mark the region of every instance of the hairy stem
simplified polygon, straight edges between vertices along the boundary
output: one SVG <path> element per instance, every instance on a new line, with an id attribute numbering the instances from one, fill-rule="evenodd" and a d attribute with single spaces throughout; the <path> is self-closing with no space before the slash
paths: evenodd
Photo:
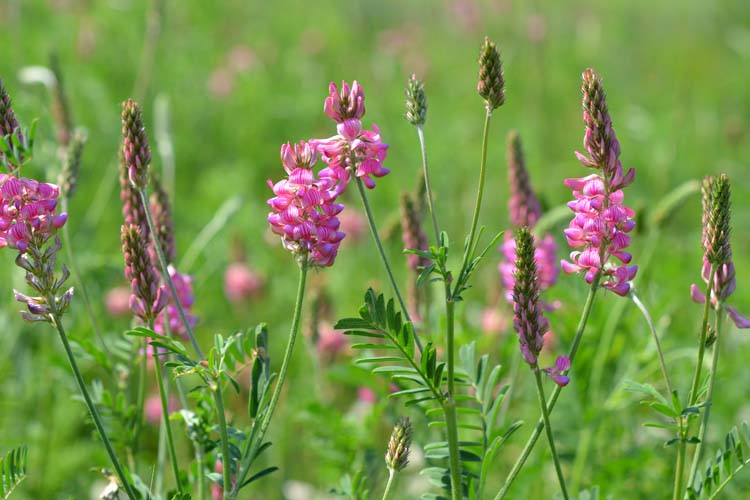
<path id="1" fill-rule="evenodd" d="M 392 487 L 395 482 L 394 480 L 396 475 L 394 469 L 389 469 L 389 476 L 383 495 L 382 500 L 387 500 L 391 497 Z"/>
<path id="2" fill-rule="evenodd" d="M 206 500 L 205 475 L 204 453 L 199 443 L 195 443 L 195 459 L 197 464 L 197 468 L 198 496 L 198 500 Z"/>
<path id="3" fill-rule="evenodd" d="M 539 368 L 536 366 L 533 370 L 535 375 L 538 398 L 543 418 L 545 425 L 546 433 L 550 448 L 553 458 L 558 479 L 564 499 L 568 500 L 569 498 L 565 482 L 555 444 L 549 417 L 549 414 L 544 393 L 543 385 Z"/>
<path id="4" fill-rule="evenodd" d="M 135 424 L 133 448 L 133 459 L 134 467 L 137 467 L 138 461 L 138 452 L 140 437 L 144 424 L 144 407 L 146 387 L 146 355 L 148 344 L 147 338 L 140 338 L 138 343 L 140 346 L 141 357 L 136 355 L 136 360 L 141 359 L 138 368 L 138 374 L 136 400 L 137 419 Z"/>
<path id="5" fill-rule="evenodd" d="M 713 285 L 715 277 L 716 265 L 711 265 L 709 273 L 709 277 L 706 289 L 704 311 L 701 330 L 699 348 L 698 359 L 689 395 L 688 406 L 692 406 L 697 402 L 700 379 L 705 351 L 705 346 L 708 327 L 710 305 Z"/>
<path id="6" fill-rule="evenodd" d="M 380 239 L 374 217 L 370 207 L 362 180 L 356 176 L 355 181 L 357 185 L 360 196 L 361 197 L 370 229 L 382 262 L 385 268 L 393 289 L 398 301 L 405 319 L 409 322 L 412 322 L 406 305 L 402 296 L 398 285 Z M 421 342 L 415 331 L 414 337 L 420 352 L 422 352 L 422 347 Z"/>
<path id="7" fill-rule="evenodd" d="M 248 439 L 243 455 L 245 461 L 242 465 L 237 482 L 238 486 L 245 482 L 250 466 L 263 442 L 265 434 L 270 424 L 272 416 L 279 399 L 282 390 L 289 366 L 300 324 L 308 268 L 305 262 L 300 267 L 300 274 L 291 328 L 284 356 L 277 381 L 269 404 L 262 417 L 257 434 L 252 439 Z M 234 490 L 229 498 L 236 498 L 238 491 Z"/>
<path id="8" fill-rule="evenodd" d="M 462 272 L 466 267 L 474 251 L 475 243 L 474 241 L 476 233 L 483 195 L 485 179 L 489 128 L 492 115 L 492 111 L 488 108 L 486 112 L 483 131 L 481 153 L 480 172 L 478 188 L 475 207 L 469 234 L 466 244 L 461 268 Z"/>
<path id="9" fill-rule="evenodd" d="M 701 423 L 698 437 L 699 441 L 695 448 L 691 464 L 688 485 L 692 485 L 695 477 L 697 473 L 698 465 L 705 443 L 705 439 L 710 413 L 711 406 L 713 406 L 713 398 L 719 358 L 721 336 L 723 308 L 720 302 L 715 309 L 716 315 L 715 321 L 716 327 L 715 335 L 716 339 L 713 347 L 712 364 L 710 370 L 708 391 L 706 399 L 706 405 L 703 409 Z"/>
<path id="10" fill-rule="evenodd" d="M 682 423 L 680 423 L 680 438 L 678 450 L 676 466 L 674 483 L 673 500 L 681 500 L 682 496 L 683 484 L 684 469 L 686 450 L 686 439 L 685 430 Z"/>
<path id="11" fill-rule="evenodd" d="M 433 228 L 435 235 L 436 245 L 441 246 L 439 226 L 436 213 L 434 206 L 434 201 L 429 172 L 425 139 L 422 125 L 417 125 L 417 131 L 419 139 L 422 161 L 423 172 L 425 183 L 426 194 L 428 206 L 431 216 Z"/>
<path id="12" fill-rule="evenodd" d="M 222 454 L 223 496 L 224 500 L 230 498 L 229 494 L 232 490 L 231 479 L 231 456 L 229 450 L 229 441 L 223 397 L 221 384 L 220 380 L 216 380 L 216 387 L 213 392 L 219 422 L 221 445 Z"/>
<path id="13" fill-rule="evenodd" d="M 110 441 L 107 435 L 100 416 L 92 399 L 87 389 L 83 378 L 77 365 L 76 361 L 60 318 L 53 314 L 51 317 L 53 323 L 56 327 L 75 377 L 78 386 L 84 398 L 85 403 L 93 420 L 98 433 L 105 447 L 116 473 L 127 495 L 130 500 L 137 500 L 138 498 L 133 490 L 117 457 Z"/>
<path id="14" fill-rule="evenodd" d="M 495 500 L 503 499 L 528 458 L 536 443 L 545 425 L 543 418 L 540 418 L 520 455 L 511 470 L 502 488 L 495 497 Z M 575 357 L 593 305 L 601 274 L 597 272 L 591 284 L 568 356 L 572 364 Z M 562 389 L 559 385 L 554 390 L 546 406 L 549 412 L 552 411 Z"/>
<path id="15" fill-rule="evenodd" d="M 458 439 L 458 428 L 456 411 L 454 371 L 455 359 L 454 333 L 455 313 L 455 303 L 449 295 L 446 288 L 446 321 L 447 325 L 446 336 L 446 357 L 448 393 L 443 405 L 447 434 L 449 456 L 452 500 L 459 500 L 463 498 L 462 493 L 460 453 Z"/>
<path id="16" fill-rule="evenodd" d="M 162 411 L 162 422 L 166 431 L 166 435 L 170 459 L 175 479 L 176 486 L 181 494 L 183 490 L 180 478 L 179 469 L 171 425 L 169 418 L 169 412 L 167 388 L 164 382 L 164 377 L 158 353 L 158 348 L 154 347 L 154 363 Z M 151 320 L 149 326 L 153 331 L 153 320 Z"/>

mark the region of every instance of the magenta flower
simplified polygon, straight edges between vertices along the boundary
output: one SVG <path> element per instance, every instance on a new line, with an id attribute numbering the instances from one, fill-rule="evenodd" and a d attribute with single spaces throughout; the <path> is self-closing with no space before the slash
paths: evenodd
<path id="1" fill-rule="evenodd" d="M 169 274 L 177 293 L 177 297 L 191 329 L 197 325 L 198 319 L 196 316 L 192 315 L 190 311 L 195 300 L 192 287 L 192 277 L 176 270 L 171 263 L 168 267 Z M 173 296 L 168 291 L 169 299 L 166 306 L 158 315 L 155 320 L 154 327 L 154 331 L 162 335 L 167 335 L 168 331 L 187 340 L 189 337 L 185 326 L 180 317 L 178 309 Z M 167 315 L 169 320 L 169 330 L 167 330 Z"/>
<path id="2" fill-rule="evenodd" d="M 597 169 L 602 173 L 579 178 L 566 179 L 564 184 L 572 190 L 575 199 L 567 204 L 576 215 L 564 232 L 568 242 L 575 249 L 570 255 L 571 262 L 563 260 L 560 265 L 565 273 L 585 272 L 585 280 L 591 284 L 598 272 L 604 277 L 601 285 L 622 296 L 626 296 L 630 289 L 630 282 L 637 274 L 637 266 L 628 266 L 632 259 L 631 254 L 623 250 L 631 244 L 628 234 L 635 226 L 633 210 L 623 204 L 623 188 L 633 182 L 635 172 L 631 167 L 625 175 L 619 157 L 620 149 L 606 105 L 606 98 L 598 75 L 590 69 L 583 72 L 583 115 L 586 126 L 584 146 L 589 156 L 576 152 L 576 156 L 584 166 Z"/>
<path id="3" fill-rule="evenodd" d="M 370 190 L 376 186 L 372 177 L 382 177 L 390 173 L 382 164 L 387 154 L 388 145 L 383 143 L 377 125 L 373 124 L 372 130 L 364 130 L 360 118 L 365 114 L 364 93 L 356 80 L 351 88 L 344 81 L 340 92 L 334 83 L 330 83 L 329 94 L 325 101 L 324 112 L 336 122 L 338 134 L 327 139 L 310 141 L 315 143 L 323 161 L 328 166 L 320 171 L 320 177 L 330 179 L 337 185 L 337 195 L 344 191 L 350 179 L 350 172 L 361 179 Z"/>
<path id="4" fill-rule="evenodd" d="M 562 387 L 566 386 L 569 382 L 570 378 L 564 374 L 570 369 L 570 359 L 565 356 L 558 356 L 553 367 L 543 369 L 544 372 L 554 380 L 556 384 Z"/>
<path id="5" fill-rule="evenodd" d="M 8 174 L 0 174 L 0 248 L 7 246 L 18 249 L 21 254 L 25 252 L 31 239 L 38 234 L 44 241 L 52 236 L 56 231 L 64 225 L 67 219 L 67 213 L 56 214 L 59 189 L 55 184 L 41 183 L 32 179 L 18 178 Z"/>
<path id="6" fill-rule="evenodd" d="M 344 206 L 335 202 L 338 194 L 336 181 L 321 175 L 317 179 L 312 169 L 317 161 L 317 151 L 315 143 L 303 141 L 292 146 L 288 143 L 281 147 L 281 159 L 288 178 L 273 184 L 269 179 L 268 183 L 276 196 L 267 201 L 273 211 L 267 216 L 273 232 L 281 236 L 283 246 L 305 263 L 323 267 L 331 266 L 335 260 L 341 240 L 346 236 L 343 232 L 338 231 L 340 223 L 336 216 L 343 210 Z"/>

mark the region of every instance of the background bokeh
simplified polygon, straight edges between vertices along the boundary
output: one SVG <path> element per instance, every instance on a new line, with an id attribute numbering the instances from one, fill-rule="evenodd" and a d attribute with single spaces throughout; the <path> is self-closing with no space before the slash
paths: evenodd
<path id="1" fill-rule="evenodd" d="M 398 192 L 416 187 L 420 162 L 416 132 L 403 118 L 403 85 L 412 72 L 425 81 L 429 107 L 426 135 L 440 220 L 455 242 L 462 242 L 473 208 L 484 109 L 475 91 L 479 45 L 486 34 L 501 46 L 506 80 L 506 104 L 495 113 L 490 134 L 489 171 L 481 222 L 494 231 L 508 226 L 504 136 L 510 128 L 521 131 L 532 181 L 547 208 L 559 207 L 571 197 L 561 180 L 587 174 L 572 155 L 581 146 L 580 73 L 591 66 L 602 75 L 625 166 L 637 168 L 636 182 L 626 192 L 626 202 L 643 214 L 632 246 L 636 264 L 649 245 L 653 254 L 635 282 L 658 325 L 679 390 L 687 392 L 700 311 L 688 298 L 689 285 L 700 279 L 700 200 L 695 194 L 658 230 L 648 227 L 647 214 L 676 186 L 709 173 L 728 172 L 733 188 L 733 245 L 739 285 L 730 303 L 750 312 L 750 201 L 750 92 L 750 10 L 745 0 L 591 1 L 464 0 L 349 2 L 277 0 L 273 2 L 178 0 L 1 0 L 0 5 L 0 77 L 13 96 L 16 113 L 25 125 L 39 117 L 37 160 L 28 170 L 54 181 L 58 172 L 49 92 L 41 85 L 22 82 L 22 69 L 47 64 L 52 51 L 59 56 L 75 122 L 89 131 L 79 189 L 70 208 L 71 245 L 109 339 L 127 328 L 129 319 L 110 317 L 103 303 L 106 292 L 124 284 L 119 238 L 121 220 L 116 165 L 121 101 L 132 96 L 142 102 L 148 130 L 153 131 L 156 107 L 167 105 L 176 172 L 173 189 L 178 253 L 184 256 L 193 245 L 202 250 L 187 271 L 194 275 L 200 339 L 207 344 L 213 333 L 228 333 L 267 321 L 276 360 L 288 332 L 297 271 L 292 259 L 267 232 L 267 180 L 283 175 L 277 153 L 282 142 L 333 135 L 334 127 L 321 110 L 329 81 L 358 79 L 367 94 L 365 124 L 377 123 L 390 146 L 387 165 L 392 172 L 369 195 L 400 277 L 407 279 L 398 226 Z M 573 465 L 581 428 L 598 413 L 591 451 L 579 472 L 582 486 L 599 485 L 615 498 L 656 498 L 670 492 L 674 447 L 663 448 L 664 434 L 641 426 L 653 417 L 620 387 L 625 378 L 657 383 L 659 375 L 649 334 L 636 309 L 609 293 L 598 301 L 573 378 L 555 413 L 560 452 Z M 0 381 L 0 452 L 29 442 L 33 473 L 20 489 L 19 498 L 84 498 L 98 476 L 88 468 L 107 463 L 88 426 L 56 337 L 48 327 L 22 323 L 11 289 L 25 286 L 9 250 L 0 252 Z M 297 481 L 323 493 L 343 474 L 371 466 L 383 478 L 381 458 L 390 424 L 404 409 L 386 398 L 387 384 L 350 365 L 348 358 L 316 360 L 315 350 L 300 343 L 290 381 L 270 435 L 274 445 L 268 457 L 282 470 L 259 484 L 256 498 L 281 498 Z M 336 318 L 354 313 L 368 284 L 390 293 L 374 247 L 367 235 L 344 241 L 335 267 L 316 273 L 314 280 L 328 286 Z M 750 418 L 747 377 L 748 333 L 730 329 L 725 342 L 710 436 L 714 444 L 733 424 Z M 514 336 L 480 333 L 481 311 L 498 303 L 497 252 L 485 261 L 460 311 L 460 339 L 476 339 L 493 360 L 509 365 L 517 351 Z M 565 304 L 551 318 L 560 351 L 569 344 L 586 289 L 581 277 L 563 276 L 549 295 Z M 223 270 L 240 253 L 267 282 L 262 293 L 239 305 L 225 299 Z M 515 487 L 517 497 L 549 498 L 556 485 L 542 442 Z M 508 415 L 531 423 L 537 416 L 531 380 L 523 369 Z M 208 242 L 195 239 L 221 206 L 237 196 L 241 206 Z M 527 424 L 513 437 L 494 466 L 498 486 L 530 431 Z M 67 319 L 72 335 L 87 339 L 93 332 L 79 300 Z M 600 356 L 606 356 L 599 398 L 591 397 L 587 373 Z M 597 353 L 598 338 L 608 328 L 615 330 L 610 350 Z M 356 402 L 363 385 L 375 390 L 375 404 Z M 158 148 L 168 144 L 151 133 L 156 168 L 162 168 Z M 409 483 L 421 480 L 415 472 L 402 486 L 402 498 L 411 498 Z M 607 328 L 607 319 L 624 306 L 623 320 Z M 345 200 L 348 210 L 362 210 L 352 191 Z M 240 399 L 233 414 L 239 424 L 245 416 Z M 747 476 L 733 491 L 750 486 Z M 375 478 L 372 489 L 377 494 L 383 485 Z M 97 368 L 84 360 L 93 379 Z"/>

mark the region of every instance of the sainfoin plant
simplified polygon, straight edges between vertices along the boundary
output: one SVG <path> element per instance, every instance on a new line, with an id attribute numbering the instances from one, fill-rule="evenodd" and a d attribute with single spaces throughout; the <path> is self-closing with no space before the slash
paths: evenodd
<path id="1" fill-rule="evenodd" d="M 337 455 L 341 483 L 313 485 L 323 493 L 351 498 L 503 499 L 520 497 L 518 477 L 535 476 L 535 494 L 567 499 L 606 497 L 607 485 L 587 484 L 584 472 L 594 436 L 601 435 L 598 413 L 636 393 L 655 414 L 649 437 L 664 437 L 662 472 L 664 496 L 675 500 L 713 498 L 730 489 L 750 460 L 750 432 L 746 423 L 727 430 L 717 429 L 710 411 L 722 394 L 717 388 L 721 348 L 736 329 L 750 329 L 750 320 L 730 304 L 741 280 L 732 258 L 730 180 L 726 174 L 710 175 L 701 182 L 703 260 L 694 264 L 696 283 L 685 294 L 685 315 L 696 313 L 697 348 L 685 354 L 661 346 L 668 325 L 654 320 L 644 302 L 656 293 L 637 284 L 651 257 L 638 240 L 655 244 L 660 222 L 698 187 L 679 189 L 648 209 L 632 195 L 637 169 L 625 167 L 601 76 L 590 68 L 582 73 L 583 150 L 568 154 L 569 177 L 547 174 L 536 188 L 517 131 L 507 132 L 507 218 L 487 213 L 485 194 L 500 197 L 491 153 L 499 139 L 490 126 L 502 118 L 506 95 L 504 66 L 498 46 L 486 37 L 481 45 L 476 89 L 485 110 L 478 157 L 457 148 L 455 152 L 479 163 L 470 180 L 478 184 L 459 239 L 440 220 L 462 216 L 461 201 L 427 160 L 428 86 L 414 74 L 406 80 L 405 119 L 415 130 L 422 168 L 412 168 L 405 153 L 389 146 L 396 132 L 372 123 L 367 111 L 388 109 L 386 101 L 357 80 L 332 83 L 320 90 L 320 111 L 302 130 L 326 129 L 320 137 L 284 137 L 272 148 L 281 150 L 265 186 L 265 209 L 251 211 L 269 231 L 267 237 L 299 272 L 295 295 L 282 294 L 290 325 L 287 337 L 264 322 L 230 335 L 215 334 L 210 343 L 199 312 L 212 268 L 198 276 L 178 250 L 173 203 L 178 201 L 163 152 L 153 154 L 146 124 L 150 111 L 131 98 L 122 103 L 117 161 L 121 213 L 119 274 L 129 287 L 126 295 L 131 325 L 121 336 L 102 330 L 93 305 L 97 287 L 78 271 L 69 228 L 80 223 L 66 209 L 78 186 L 86 133 L 75 128 L 55 63 L 59 185 L 43 181 L 34 155 L 35 127 L 21 127 L 6 87 L 0 85 L 0 247 L 14 254 L 26 288 L 12 291 L 25 321 L 45 324 L 57 331 L 71 372 L 108 462 L 89 464 L 103 470 L 98 498 L 187 500 L 262 498 L 261 482 L 283 475 L 271 436 L 300 433 L 294 440 L 315 443 L 316 453 Z M 650 366 L 626 379 L 605 402 L 601 385 L 612 337 L 631 304 L 642 314 L 653 349 L 640 354 Z M 368 278 L 362 307 L 338 320 L 340 295 L 328 281 L 339 283 L 337 261 L 351 257 L 346 219 L 368 224 L 379 262 L 361 261 Z M 224 291 L 235 310 L 250 307 L 257 296 L 277 286 L 277 268 L 257 274 L 238 259 L 226 268 Z M 510 335 L 477 335 L 471 319 L 478 299 L 472 287 L 488 278 L 493 288 L 492 305 L 478 307 L 496 314 Z M 25 461 L 36 451 L 19 443 L 0 464 L 0 491 L 5 499 L 33 470 Z M 397 171 L 412 169 L 417 184 L 386 204 L 399 223 L 378 225 L 371 198 L 383 201 L 382 186 L 395 181 Z M 358 399 L 347 416 L 338 415 L 321 374 L 327 370 L 340 384 L 357 384 Z M 310 411 L 290 416 L 288 397 L 300 372 L 315 380 Z M 68 333 L 65 326 L 78 299 L 97 338 L 89 340 Z M 346 435 L 346 426 L 357 420 L 367 420 L 367 436 Z M 300 330 L 309 348 L 304 360 L 297 347 Z M 531 455 L 542 432 L 547 440 L 535 460 Z M 556 209 L 545 201 L 558 198 L 571 200 Z M 78 366 L 83 361 L 95 367 L 96 378 Z M 575 291 L 558 301 L 562 285 Z M 397 239 L 404 254 L 389 251 Z M 319 429 L 297 423 L 316 419 Z M 575 329 L 565 319 L 578 317 Z"/>

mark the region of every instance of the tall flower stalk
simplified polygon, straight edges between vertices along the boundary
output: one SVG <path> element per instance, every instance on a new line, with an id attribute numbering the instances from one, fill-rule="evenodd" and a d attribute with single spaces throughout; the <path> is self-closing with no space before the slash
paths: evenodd
<path id="1" fill-rule="evenodd" d="M 590 287 L 568 356 L 570 363 L 573 363 L 592 308 L 597 290 L 601 286 L 611 290 L 618 295 L 626 296 L 630 289 L 630 283 L 637 271 L 637 266 L 628 266 L 633 257 L 624 250 L 631 243 L 628 234 L 635 226 L 633 210 L 623 205 L 623 194 L 622 189 L 634 181 L 635 172 L 632 168 L 625 172 L 619 158 L 620 148 L 607 107 L 605 94 L 600 77 L 590 68 L 582 74 L 583 118 L 586 128 L 583 144 L 586 154 L 576 152 L 576 157 L 583 166 L 594 169 L 599 172 L 582 178 L 565 180 L 565 185 L 572 189 L 575 199 L 567 204 L 575 215 L 565 232 L 566 239 L 574 250 L 570 255 L 571 261 L 561 261 L 562 270 L 567 273 L 584 272 L 584 278 Z M 525 446 L 512 468 L 503 486 L 494 499 L 504 498 L 524 464 L 545 426 L 544 418 L 540 418 Z M 552 411 L 561 389 L 558 385 L 547 402 L 548 413 Z M 565 369 L 560 375 L 567 375 Z"/>
<path id="2" fill-rule="evenodd" d="M 740 314 L 733 307 L 725 305 L 725 300 L 732 294 L 736 287 L 736 283 L 730 238 L 731 224 L 730 182 L 725 173 L 717 177 L 708 177 L 703 182 L 703 236 L 704 258 L 702 270 L 702 277 L 707 283 L 705 295 L 701 293 L 696 285 L 691 285 L 691 295 L 694 301 L 704 304 L 704 315 L 701 332 L 698 359 L 690 394 L 690 405 L 697 403 L 698 393 L 698 383 L 701 378 L 702 360 L 707 342 L 706 335 L 708 328 L 708 307 L 714 308 L 715 316 L 713 351 L 708 387 L 698 435 L 699 442 L 694 451 L 687 484 L 692 485 L 697 473 L 698 463 L 705 444 L 705 439 L 713 398 L 721 343 L 723 335 L 723 317 L 725 311 L 738 328 L 750 328 L 750 320 Z"/>
<path id="3" fill-rule="evenodd" d="M 13 157 L 1 156 L 12 174 L 0 174 L 0 248 L 7 247 L 17 250 L 16 264 L 25 271 L 25 281 L 37 295 L 30 296 L 14 290 L 16 300 L 26 305 L 26 311 L 21 312 L 22 317 L 28 322 L 45 322 L 56 328 L 78 387 L 114 469 L 128 497 L 132 500 L 137 498 L 128 477 L 115 452 L 98 411 L 79 369 L 61 319 L 69 307 L 74 292 L 73 288 L 63 289 L 70 272 L 63 264 L 60 278 L 55 276 L 55 266 L 62 243 L 56 232 L 67 222 L 67 213 L 58 213 L 59 187 L 53 184 L 43 183 L 21 176 L 20 170 L 24 162 L 31 158 L 31 154 L 24 155 L 10 148 L 5 150 Z M 12 109 L 9 96 L 0 82 L 0 136 L 15 136 L 23 148 L 27 147 Z"/>
<path id="4" fill-rule="evenodd" d="M 557 453 L 551 427 L 548 407 L 545 398 L 541 374 L 543 370 L 561 387 L 568 384 L 569 378 L 564 374 L 570 367 L 569 359 L 562 356 L 557 359 L 554 367 L 541 370 L 538 365 L 538 357 L 544 344 L 543 335 L 549 330 L 549 322 L 542 313 L 542 306 L 539 299 L 540 289 L 537 264 L 535 258 L 535 246 L 534 239 L 527 227 L 521 227 L 516 234 L 516 256 L 513 293 L 514 311 L 514 327 L 518 334 L 521 354 L 534 373 L 539 401 L 547 435 L 563 497 L 567 500 L 568 496 L 563 473 Z"/>
<path id="5" fill-rule="evenodd" d="M 383 177 L 390 171 L 382 165 L 387 155 L 388 144 L 383 142 L 377 125 L 373 124 L 372 130 L 364 129 L 361 120 L 365 112 L 365 98 L 363 88 L 355 80 L 351 86 L 346 82 L 342 82 L 340 89 L 334 82 L 329 84 L 329 93 L 324 102 L 324 113 L 336 122 L 338 134 L 326 139 L 312 141 L 320 152 L 322 160 L 328 166 L 319 175 L 336 181 L 338 194 L 343 193 L 353 176 L 364 208 L 370 230 L 381 260 L 400 306 L 407 321 L 412 321 L 406 304 L 379 235 L 377 225 L 365 189 L 372 189 L 376 186 L 372 177 Z M 421 352 L 422 346 L 419 337 L 415 335 L 417 345 Z"/>

